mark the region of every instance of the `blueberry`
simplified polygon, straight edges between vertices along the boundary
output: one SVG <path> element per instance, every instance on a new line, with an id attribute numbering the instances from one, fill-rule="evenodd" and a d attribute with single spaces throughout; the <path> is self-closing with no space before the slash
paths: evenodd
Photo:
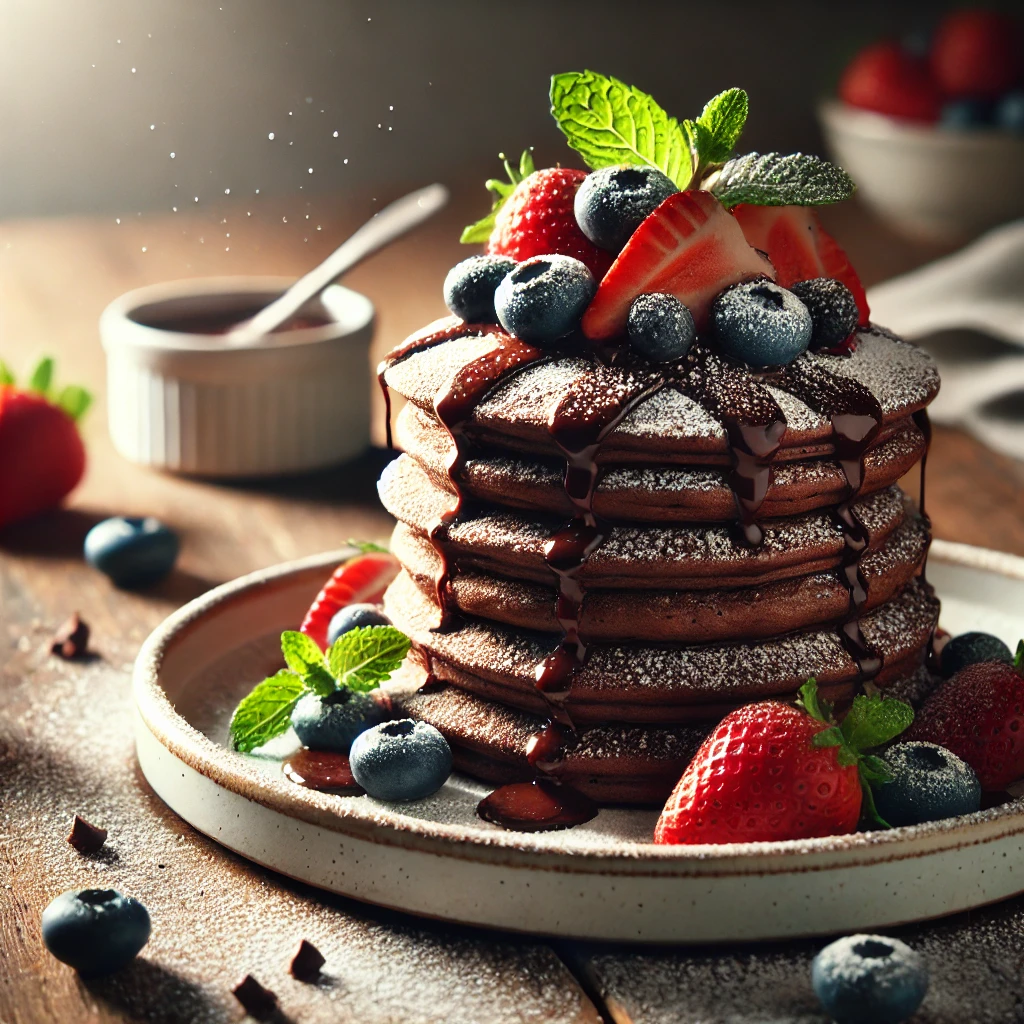
<path id="1" fill-rule="evenodd" d="M 627 328 L 632 347 L 653 362 L 666 362 L 679 360 L 687 353 L 695 338 L 695 327 L 693 318 L 688 308 L 674 295 L 663 293 L 640 294 L 633 302 L 628 313 Z"/>
<path id="2" fill-rule="evenodd" d="M 141 903 L 114 890 L 106 889 L 69 890 L 52 901 L 42 913 L 42 934 L 45 945 L 57 959 L 70 965 L 85 977 L 102 975 L 116 971 L 130 962 L 148 941 L 151 928 L 149 914 Z"/>
<path id="3" fill-rule="evenodd" d="M 1018 89 L 1005 94 L 996 105 L 993 115 L 993 121 L 999 128 L 1018 133 L 1024 133 L 1024 90 Z"/>
<path id="4" fill-rule="evenodd" d="M 510 257 L 494 255 L 477 255 L 464 260 L 453 267 L 446 276 L 443 288 L 445 303 L 452 313 L 464 321 L 491 323 L 496 322 L 494 294 L 501 281 L 516 265 L 516 261 Z"/>
<path id="5" fill-rule="evenodd" d="M 324 698 L 309 692 L 299 699 L 291 714 L 291 723 L 300 741 L 310 749 L 348 754 L 355 738 L 387 717 L 384 709 L 371 693 L 357 693 L 342 687 Z"/>
<path id="6" fill-rule="evenodd" d="M 833 348 L 843 342 L 857 326 L 860 314 L 856 300 L 848 287 L 840 281 L 830 278 L 816 278 L 803 281 L 793 285 L 791 290 L 808 309 L 812 323 L 812 344 L 815 349 Z"/>
<path id="7" fill-rule="evenodd" d="M 332 618 L 329 625 L 327 635 L 327 642 L 330 646 L 340 636 L 355 628 L 392 625 L 391 620 L 374 604 L 357 603 L 342 607 Z"/>
<path id="8" fill-rule="evenodd" d="M 371 796 L 385 801 L 409 801 L 421 799 L 437 791 L 447 779 L 452 769 L 452 753 L 446 740 L 436 728 L 425 723 L 403 719 L 382 724 L 362 733 L 352 745 L 350 755 L 351 770 L 358 784 Z"/>
<path id="9" fill-rule="evenodd" d="M 639 225 L 661 202 L 680 190 L 664 173 L 654 168 L 635 166 L 614 166 L 600 169 L 588 175 L 577 191 L 574 202 L 575 217 L 581 230 L 598 247 L 615 252 L 621 250 Z"/>
<path id="10" fill-rule="evenodd" d="M 589 269 L 580 261 L 564 255 L 533 256 L 518 265 L 504 277 L 495 294 L 496 313 L 502 327 L 524 341 L 542 344 L 556 340 L 568 334 L 575 328 L 596 290 L 596 283 Z"/>
<path id="11" fill-rule="evenodd" d="M 974 130 L 986 127 L 990 125 L 993 113 L 991 104 L 983 100 L 961 98 L 946 102 L 941 109 L 939 122 L 942 127 L 958 130 Z"/>
<path id="12" fill-rule="evenodd" d="M 881 936 L 859 934 L 841 938 L 823 949 L 814 959 L 811 974 L 812 987 L 825 1010 L 838 1024 L 898 1024 L 912 1015 L 923 1001 L 928 985 L 928 972 L 922 957 L 900 940 Z"/>
<path id="13" fill-rule="evenodd" d="M 874 791 L 876 807 L 882 818 L 892 826 L 911 825 L 976 812 L 980 807 L 981 785 L 973 769 L 949 750 L 929 742 L 909 741 L 896 744 L 882 755 L 894 776 L 889 783 L 879 785 Z"/>
<path id="14" fill-rule="evenodd" d="M 167 575 L 173 567 L 179 551 L 179 542 L 175 533 L 155 518 L 113 517 L 96 524 L 85 537 L 84 556 L 88 563 L 108 576 L 120 588 L 134 588 L 156 583 Z"/>
<path id="15" fill-rule="evenodd" d="M 952 638 L 942 649 L 940 658 L 942 674 L 947 677 L 952 676 L 969 665 L 989 661 L 995 661 L 1012 664 L 1013 656 L 1008 646 L 999 638 L 983 632 L 969 632 Z"/>
<path id="16" fill-rule="evenodd" d="M 710 323 L 720 345 L 726 354 L 753 367 L 781 366 L 789 363 L 808 348 L 812 332 L 812 319 L 807 307 L 791 292 L 769 281 L 759 280 L 731 286 L 716 297 L 711 306 Z"/>

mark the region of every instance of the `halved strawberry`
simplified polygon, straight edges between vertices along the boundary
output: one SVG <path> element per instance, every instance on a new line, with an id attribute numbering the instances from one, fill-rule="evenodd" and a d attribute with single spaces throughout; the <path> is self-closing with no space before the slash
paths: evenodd
<path id="1" fill-rule="evenodd" d="M 582 320 L 583 332 L 591 339 L 607 339 L 624 333 L 630 304 L 640 293 L 672 293 L 689 308 L 698 329 L 704 325 L 713 298 L 730 285 L 761 276 L 776 277 L 770 262 L 747 242 L 738 224 L 711 193 L 703 191 L 686 191 L 668 197 L 640 224 L 605 276 Z"/>
<path id="2" fill-rule="evenodd" d="M 390 552 L 370 552 L 358 555 L 341 564 L 334 572 L 312 604 L 301 624 L 300 631 L 315 641 L 322 649 L 326 649 L 327 632 L 332 618 L 340 608 L 353 603 L 380 603 L 387 587 L 399 572 L 399 562 Z"/>
<path id="3" fill-rule="evenodd" d="M 822 227 L 814 208 L 802 206 L 759 206 L 739 204 L 731 212 L 738 222 L 749 244 L 765 253 L 775 266 L 777 284 L 787 288 L 798 282 L 818 277 L 827 277 L 839 280 L 848 287 L 856 300 L 860 313 L 860 326 L 868 324 L 870 312 L 864 288 L 843 249 Z"/>

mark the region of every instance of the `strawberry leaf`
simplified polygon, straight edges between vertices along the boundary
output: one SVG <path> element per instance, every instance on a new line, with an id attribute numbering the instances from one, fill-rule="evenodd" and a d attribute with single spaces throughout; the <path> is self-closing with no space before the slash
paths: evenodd
<path id="1" fill-rule="evenodd" d="M 862 811 L 862 817 L 867 820 L 885 829 L 891 828 L 891 825 L 884 819 L 880 815 L 877 810 L 871 785 L 865 779 L 861 770 L 861 778 L 863 798 Z"/>
<path id="2" fill-rule="evenodd" d="M 695 165 L 691 138 L 677 120 L 666 113 L 649 95 L 614 78 L 588 71 L 559 74 L 552 77 L 550 90 L 551 112 L 570 147 L 579 152 L 588 166 L 593 169 L 623 164 L 656 167 L 683 189 L 691 182 Z"/>
<path id="3" fill-rule="evenodd" d="M 331 673 L 340 685 L 358 692 L 367 692 L 378 687 L 385 680 L 401 665 L 409 650 L 411 643 L 408 637 L 392 626 L 371 626 L 353 629 L 339 637 L 328 651 L 327 658 Z"/>
<path id="4" fill-rule="evenodd" d="M 390 548 L 373 541 L 360 541 L 349 537 L 347 544 L 356 549 L 362 554 L 375 553 L 388 553 Z"/>
<path id="5" fill-rule="evenodd" d="M 743 203 L 766 206 L 777 205 L 796 205 L 809 206 L 833 203 L 849 198 L 855 190 L 854 182 L 842 169 L 817 157 L 800 153 L 788 155 L 751 153 L 728 161 L 705 185 L 727 208 Z"/>
<path id="6" fill-rule="evenodd" d="M 11 385 L 15 384 L 16 378 L 7 363 L 0 359 L 0 386 Z"/>
<path id="7" fill-rule="evenodd" d="M 495 227 L 497 214 L 518 185 L 535 170 L 531 149 L 522 152 L 518 169 L 513 168 L 503 153 L 498 156 L 503 162 L 509 180 L 489 179 L 484 185 L 495 196 L 490 213 L 480 220 L 464 229 L 460 237 L 460 242 L 464 244 L 482 244 L 487 242 Z"/>
<path id="8" fill-rule="evenodd" d="M 233 715 L 229 727 L 232 748 L 247 753 L 287 730 L 291 712 L 298 700 L 306 690 L 304 683 L 296 674 L 287 670 L 282 670 L 259 684 L 240 702 Z"/>
<path id="9" fill-rule="evenodd" d="M 877 783 L 884 784 L 892 781 L 892 773 L 887 762 L 875 755 L 862 755 L 859 764 L 862 779 L 873 784 Z"/>
<path id="10" fill-rule="evenodd" d="M 705 106 L 697 122 L 706 132 L 704 145 L 700 153 L 702 161 L 706 163 L 718 163 L 728 159 L 736 145 L 747 119 L 749 106 L 747 92 L 738 88 L 730 88 L 711 99 Z"/>
<path id="11" fill-rule="evenodd" d="M 62 390 L 56 400 L 56 404 L 74 420 L 80 419 L 92 403 L 92 397 L 90 393 L 79 386 L 69 385 Z"/>
<path id="12" fill-rule="evenodd" d="M 1024 639 L 1018 640 L 1018 643 L 1013 662 L 1013 667 L 1020 671 L 1024 671 Z"/>
<path id="13" fill-rule="evenodd" d="M 843 745 L 844 741 L 842 733 L 838 726 L 831 726 L 815 734 L 812 740 L 812 745 L 818 748 L 824 748 Z"/>
<path id="14" fill-rule="evenodd" d="M 815 677 L 810 677 L 800 689 L 797 703 L 814 719 L 833 725 L 832 708 L 830 702 L 819 700 L 817 684 Z"/>
<path id="15" fill-rule="evenodd" d="M 32 372 L 27 388 L 44 396 L 48 394 L 52 381 L 54 366 L 54 359 L 45 356 L 39 363 Z"/>
<path id="16" fill-rule="evenodd" d="M 854 751 L 859 752 L 883 745 L 902 733 L 913 723 L 914 713 L 910 705 L 898 700 L 874 696 L 855 696 L 852 706 L 842 722 L 841 730 L 846 741 Z"/>

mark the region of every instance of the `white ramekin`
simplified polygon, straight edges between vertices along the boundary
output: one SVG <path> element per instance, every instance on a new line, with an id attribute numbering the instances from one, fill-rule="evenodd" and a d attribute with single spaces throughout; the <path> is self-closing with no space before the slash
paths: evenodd
<path id="1" fill-rule="evenodd" d="M 207 477 L 256 477 L 304 471 L 339 463 L 360 454 L 369 444 L 370 388 L 369 348 L 374 326 L 374 309 L 367 297 L 334 284 L 301 312 L 329 319 L 326 325 L 283 332 L 259 347 L 227 348 L 215 336 L 160 329 L 146 324 L 237 312 L 241 319 L 279 295 L 292 281 L 276 277 L 230 277 L 169 282 L 134 290 L 113 301 L 100 316 L 100 332 L 107 359 L 109 431 L 116 449 L 130 461 L 174 472 Z"/>

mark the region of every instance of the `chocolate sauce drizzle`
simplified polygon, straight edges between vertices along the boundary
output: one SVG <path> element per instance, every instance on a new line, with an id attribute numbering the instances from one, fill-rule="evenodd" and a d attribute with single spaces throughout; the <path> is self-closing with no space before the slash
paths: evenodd
<path id="1" fill-rule="evenodd" d="M 479 804 L 478 814 L 505 827 L 524 831 L 566 827 L 591 819 L 597 812 L 595 803 L 556 779 L 557 765 L 578 741 L 567 705 L 574 678 L 586 662 L 588 649 L 579 624 L 587 590 L 578 576 L 587 561 L 607 538 L 610 526 L 597 518 L 592 507 L 600 473 L 598 455 L 603 441 L 637 405 L 667 386 L 676 387 L 720 420 L 728 441 L 731 463 L 728 480 L 736 502 L 738 526 L 744 543 L 758 547 L 764 538 L 756 518 L 772 484 L 775 460 L 787 428 L 786 417 L 764 382 L 738 370 L 698 343 L 682 362 L 653 370 L 623 350 L 597 351 L 597 361 L 573 381 L 548 418 L 548 432 L 565 457 L 564 488 L 575 514 L 547 540 L 543 554 L 557 581 L 555 613 L 563 634 L 557 648 L 536 667 L 536 688 L 548 707 L 549 719 L 528 741 L 526 753 L 530 766 L 540 774 L 535 780 L 501 786 Z M 861 680 L 870 680 L 882 669 L 882 659 L 861 634 L 860 616 L 869 596 L 860 563 L 868 544 L 868 532 L 855 513 L 852 504 L 864 484 L 864 458 L 878 434 L 883 418 L 878 400 L 858 380 L 828 371 L 820 362 L 801 359 L 768 378 L 830 419 L 836 456 L 846 479 L 846 494 L 832 514 L 845 543 L 840 573 L 850 595 L 848 612 L 838 627 L 842 642 L 856 664 Z M 391 441 L 390 404 L 384 376 L 388 368 L 406 357 L 450 339 L 475 333 L 495 337 L 495 348 L 464 366 L 434 401 L 434 412 L 451 437 L 453 449 L 445 470 L 455 503 L 428 531 L 441 564 L 435 587 L 443 629 L 452 625 L 456 611 L 450 584 L 455 567 L 444 552 L 449 529 L 463 507 L 458 478 L 469 449 L 464 430 L 478 404 L 519 371 L 555 356 L 517 340 L 493 326 L 441 321 L 415 336 L 381 363 L 378 375 L 388 405 L 388 445 Z M 926 412 L 913 415 L 926 440 L 931 437 Z M 924 464 L 922 460 L 921 515 L 924 511 Z"/>

